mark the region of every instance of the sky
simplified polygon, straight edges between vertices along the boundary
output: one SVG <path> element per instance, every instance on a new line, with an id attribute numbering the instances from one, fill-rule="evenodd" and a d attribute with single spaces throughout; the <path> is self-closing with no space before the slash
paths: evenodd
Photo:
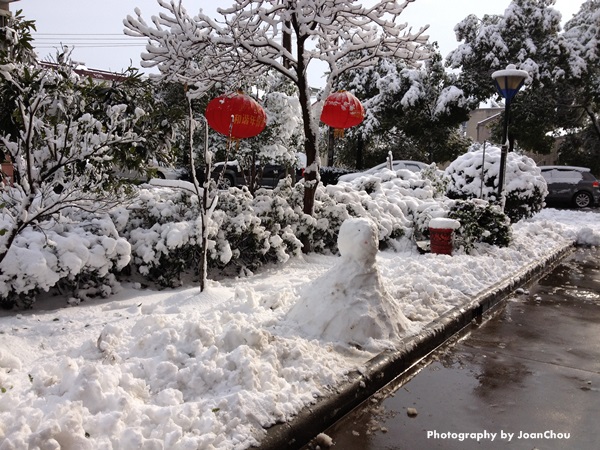
<path id="1" fill-rule="evenodd" d="M 10 5 L 12 11 L 22 9 L 26 18 L 37 22 L 36 45 L 40 59 L 47 60 L 54 57 L 61 42 L 65 44 L 76 44 L 72 59 L 83 63 L 89 68 L 120 72 L 131 64 L 136 67 L 140 66 L 140 54 L 144 49 L 144 41 L 123 35 L 122 21 L 128 14 L 133 15 L 135 6 L 140 8 L 145 19 L 149 22 L 152 15 L 156 15 L 162 9 L 155 0 L 104 0 L 100 1 L 86 0 L 20 0 Z M 509 4 L 508 0 L 500 1 L 464 0 L 414 0 L 400 18 L 416 31 L 422 26 L 430 24 L 428 32 L 431 41 L 437 41 L 444 57 L 458 45 L 453 30 L 456 24 L 470 14 L 474 14 L 481 18 L 484 14 L 501 14 Z M 191 14 L 201 8 L 210 15 L 216 16 L 216 5 L 229 6 L 230 1 L 198 0 L 184 0 L 183 3 Z M 564 22 L 569 19 L 580 9 L 583 0 L 557 0 L 555 8 L 562 13 Z M 310 76 L 312 85 L 319 85 L 324 83 L 319 73 L 312 73 Z"/>

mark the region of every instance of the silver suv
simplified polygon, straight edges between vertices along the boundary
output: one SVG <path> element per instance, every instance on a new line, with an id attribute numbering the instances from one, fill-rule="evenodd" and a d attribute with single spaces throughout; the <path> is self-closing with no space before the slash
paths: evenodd
<path id="1" fill-rule="evenodd" d="M 567 203 L 579 208 L 583 208 L 598 204 L 600 200 L 600 184 L 596 177 L 591 173 L 589 168 L 572 166 L 539 166 L 541 172 L 547 183 L 549 192 L 546 198 L 546 203 Z"/>

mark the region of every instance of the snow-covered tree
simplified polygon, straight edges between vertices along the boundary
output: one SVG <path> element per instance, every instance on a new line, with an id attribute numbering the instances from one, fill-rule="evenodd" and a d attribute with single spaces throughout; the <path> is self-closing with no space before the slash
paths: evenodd
<path id="1" fill-rule="evenodd" d="M 56 68 L 46 68 L 27 58 L 23 61 L 5 59 L 20 52 L 11 50 L 0 54 L 0 93 L 3 105 L 1 110 L 0 151 L 2 158 L 14 163 L 14 176 L 10 183 L 6 177 L 0 187 L 0 266 L 4 263 L 16 238 L 28 228 L 47 230 L 61 220 L 63 211 L 76 208 L 100 215 L 123 199 L 118 195 L 124 191 L 114 181 L 110 173 L 116 163 L 126 164 L 140 161 L 140 155 L 150 151 L 144 145 L 159 143 L 145 138 L 146 135 L 167 137 L 148 119 L 150 115 L 140 106 L 148 103 L 139 77 L 125 77 L 123 83 L 114 85 L 99 84 L 79 78 L 68 61 Z M 21 30 L 22 39 L 14 40 L 10 45 L 18 47 L 28 43 L 29 31 Z M 6 28 L 19 29 L 19 19 L 15 18 Z"/>
<path id="2" fill-rule="evenodd" d="M 431 59 L 421 68 L 407 67 L 402 60 L 383 59 L 375 66 L 351 72 L 340 79 L 340 86 L 352 91 L 362 100 L 366 111 L 366 117 L 363 123 L 347 134 L 357 148 L 357 141 L 367 143 L 369 153 L 374 153 L 378 158 L 372 165 L 381 162 L 390 149 L 396 159 L 414 159 L 431 162 L 441 162 L 453 160 L 456 156 L 466 150 L 468 144 L 459 134 L 459 125 L 467 120 L 473 101 L 465 96 L 463 92 L 454 85 L 454 76 L 445 71 L 439 53 L 432 48 Z"/>
<path id="3" fill-rule="evenodd" d="M 363 6 L 352 0 L 236 0 L 231 7 L 217 9 L 223 18 L 219 23 L 200 11 L 193 17 L 188 14 L 179 1 L 157 1 L 166 10 L 148 24 L 136 8 L 136 18 L 130 16 L 124 21 L 126 34 L 148 37 L 147 53 L 143 54 L 143 66 L 157 66 L 163 76 L 177 78 L 195 86 L 200 94 L 216 83 L 227 85 L 233 79 L 254 82 L 268 70 L 275 70 L 290 80 L 297 86 L 302 115 L 307 162 L 304 210 L 309 214 L 313 212 L 315 190 L 318 179 L 318 132 L 319 108 L 313 108 L 307 75 L 317 61 L 325 62 L 328 72 L 324 95 L 328 94 L 336 78 L 349 69 L 372 65 L 381 57 L 400 57 L 409 65 L 425 58 L 427 53 L 422 46 L 428 37 L 423 35 L 424 27 L 412 34 L 405 23 L 399 23 L 398 18 L 411 1 L 380 0 L 370 7 Z M 347 55 L 359 52 L 361 58 L 351 59 Z"/>
<path id="4" fill-rule="evenodd" d="M 588 92 L 598 92 L 597 83 L 588 83 L 594 78 L 587 78 L 589 72 L 597 69 L 598 0 L 585 2 L 576 20 L 567 28 L 569 32 L 561 33 L 561 15 L 554 7 L 555 0 L 513 0 L 502 16 L 485 15 L 481 20 L 472 14 L 455 26 L 457 39 L 463 42 L 449 55 L 447 63 L 451 68 L 460 69 L 459 85 L 466 93 L 484 101 L 496 94 L 491 78 L 492 72 L 512 64 L 530 73 L 525 87 L 519 94 L 511 109 L 511 123 L 509 137 L 511 141 L 518 140 L 521 147 L 542 153 L 550 151 L 554 143 L 553 134 L 560 129 L 569 128 L 573 122 L 573 115 L 582 115 L 572 106 L 578 102 L 571 96 L 573 86 L 584 88 Z"/>
<path id="5" fill-rule="evenodd" d="M 560 119 L 564 120 L 564 128 L 570 131 L 561 146 L 560 160 L 567 163 L 590 166 L 596 174 L 600 173 L 600 0 L 588 0 L 582 4 L 580 11 L 565 25 L 564 37 L 573 50 L 568 54 L 573 61 L 573 67 L 580 69 L 565 82 L 559 99 L 558 110 Z"/>

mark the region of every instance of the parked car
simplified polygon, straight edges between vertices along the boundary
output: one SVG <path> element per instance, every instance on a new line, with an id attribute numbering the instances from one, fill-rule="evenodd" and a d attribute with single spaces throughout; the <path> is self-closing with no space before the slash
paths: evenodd
<path id="1" fill-rule="evenodd" d="M 599 204 L 600 200 L 600 183 L 596 177 L 591 173 L 589 168 L 572 166 L 539 166 L 541 172 L 547 183 L 549 192 L 546 198 L 546 203 L 560 203 L 569 204 L 579 208 L 583 208 Z"/>
<path id="2" fill-rule="evenodd" d="M 173 180 L 184 179 L 187 175 L 187 170 L 182 168 L 177 168 L 161 162 L 152 161 L 148 164 L 148 168 L 152 171 L 149 175 L 139 170 L 119 169 L 115 170 L 117 175 L 122 178 L 139 182 L 144 182 L 153 177 L 155 178 Z M 154 176 L 150 175 L 154 174 Z"/>
<path id="3" fill-rule="evenodd" d="M 403 169 L 407 169 L 413 172 L 418 172 L 429 166 L 422 162 L 417 161 L 403 160 L 392 160 L 392 170 L 396 171 Z M 339 177 L 338 180 L 339 181 L 349 182 L 362 176 L 375 174 L 383 170 L 388 167 L 388 163 L 385 162 L 365 171 L 359 172 L 350 173 Z"/>
<path id="4" fill-rule="evenodd" d="M 291 170 L 294 174 L 296 183 L 302 179 L 306 165 L 306 156 L 302 153 L 298 153 L 298 161 L 296 169 L 289 169 L 282 165 L 273 163 L 262 165 L 256 164 L 256 178 L 260 187 L 275 188 L 282 179 L 286 177 Z M 219 188 L 226 189 L 230 187 L 240 187 L 248 184 L 252 174 L 250 170 L 245 168 L 244 171 L 236 159 L 226 163 L 222 162 L 215 163 L 211 176 L 214 180 L 219 180 Z"/>

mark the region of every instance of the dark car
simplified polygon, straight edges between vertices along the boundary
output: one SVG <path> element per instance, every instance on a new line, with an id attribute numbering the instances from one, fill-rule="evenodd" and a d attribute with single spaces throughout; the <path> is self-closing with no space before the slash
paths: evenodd
<path id="1" fill-rule="evenodd" d="M 212 172 L 212 178 L 219 181 L 219 188 L 224 189 L 231 187 L 240 187 L 248 184 L 252 174 L 250 170 L 242 170 L 241 166 L 235 161 L 229 161 L 226 166 L 225 163 L 216 163 Z M 285 166 L 277 164 L 266 164 L 262 166 L 257 165 L 255 174 L 258 185 L 262 187 L 275 188 L 282 179 L 286 177 L 289 173 L 294 173 L 296 182 L 302 178 L 304 169 L 286 169 Z"/>
<path id="2" fill-rule="evenodd" d="M 248 185 L 253 176 L 256 178 L 256 187 L 275 188 L 283 178 L 289 175 L 293 175 L 294 184 L 303 178 L 306 165 L 306 154 L 299 152 L 296 155 L 296 168 L 288 167 L 273 162 L 261 165 L 257 163 L 254 175 L 248 167 L 242 167 L 237 160 L 215 163 L 212 169 L 211 178 L 215 180 L 219 183 L 219 188 L 224 189 L 231 187 L 239 187 Z M 203 168 L 197 168 L 196 172 L 199 180 L 204 180 Z"/>
<path id="3" fill-rule="evenodd" d="M 580 208 L 596 205 L 600 202 L 600 184 L 596 177 L 591 173 L 589 168 L 572 166 L 539 166 L 541 172 L 547 183 L 549 192 L 546 198 L 546 203 L 559 203 L 568 204 Z"/>

